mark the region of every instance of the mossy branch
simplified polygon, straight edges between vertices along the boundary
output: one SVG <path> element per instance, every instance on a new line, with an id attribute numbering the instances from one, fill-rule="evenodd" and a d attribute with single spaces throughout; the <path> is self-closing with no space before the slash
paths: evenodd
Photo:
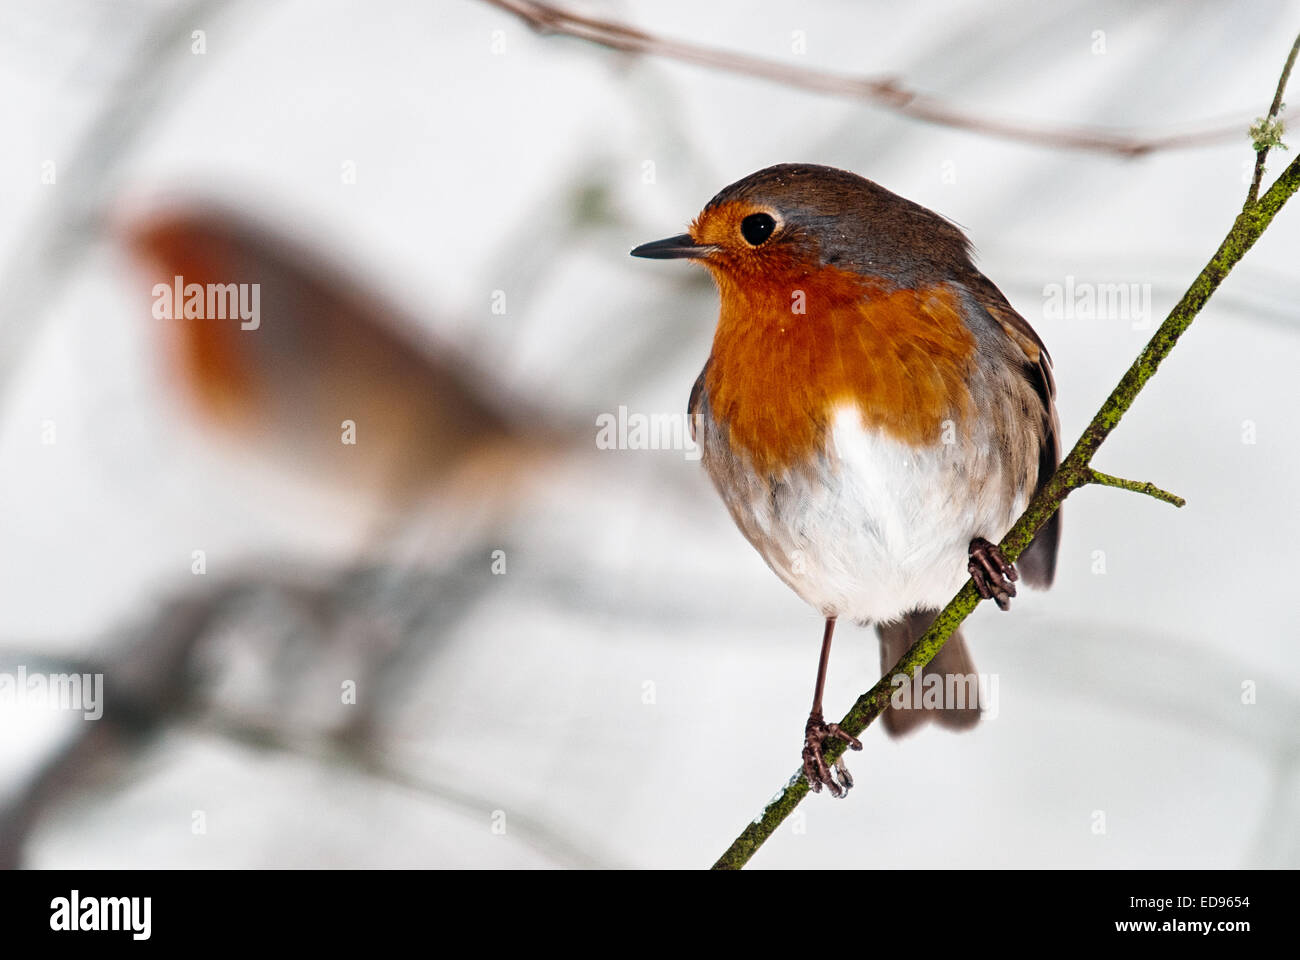
<path id="1" fill-rule="evenodd" d="M 1005 557 L 1014 562 L 1072 492 L 1092 483 L 1142 492 L 1181 506 L 1182 499 L 1148 484 L 1112 477 L 1092 469 L 1092 458 L 1231 269 L 1238 263 L 1300 186 L 1300 157 L 1291 163 L 1261 198 L 1250 196 L 1221 245 L 1120 380 L 1063 461 L 1000 544 Z M 888 707 L 895 675 L 908 675 L 929 663 L 964 619 L 975 609 L 981 598 L 969 580 L 921 637 L 888 673 L 858 699 L 839 724 L 845 731 L 857 737 Z M 806 779 L 797 772 L 756 819 L 747 826 L 714 865 L 713 869 L 741 869 L 811 789 Z M 1282 91 L 1300 45 L 1300 36 L 1287 63 L 1271 115 L 1280 107 Z M 824 750 L 827 763 L 832 763 L 845 751 L 845 743 L 833 739 Z"/>
<path id="2" fill-rule="evenodd" d="M 1184 498 L 1155 486 L 1148 482 L 1135 481 L 1109 475 L 1096 470 L 1091 470 L 1089 483 L 1097 485 L 1109 486 L 1144 494 L 1171 504 L 1177 507 L 1183 507 L 1186 502 Z"/>

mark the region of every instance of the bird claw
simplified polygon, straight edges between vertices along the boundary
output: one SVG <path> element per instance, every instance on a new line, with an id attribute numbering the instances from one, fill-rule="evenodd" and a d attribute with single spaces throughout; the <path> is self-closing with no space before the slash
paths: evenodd
<path id="1" fill-rule="evenodd" d="M 1010 599 L 1016 596 L 1015 582 L 1019 576 L 1013 564 L 1006 560 L 999 547 L 982 538 L 975 538 L 970 542 L 968 571 L 980 596 L 985 599 L 994 599 L 1000 609 L 1006 611 L 1010 606 Z"/>
<path id="2" fill-rule="evenodd" d="M 862 750 L 861 740 L 844 731 L 837 723 L 826 724 L 821 713 L 812 713 L 809 718 L 805 730 L 805 742 L 802 753 L 803 772 L 813 792 L 820 792 L 824 785 L 835 798 L 845 797 L 855 783 L 841 755 L 834 763 L 833 768 L 827 764 L 823 754 L 823 745 L 827 740 L 836 739 L 843 741 L 853 750 Z"/>

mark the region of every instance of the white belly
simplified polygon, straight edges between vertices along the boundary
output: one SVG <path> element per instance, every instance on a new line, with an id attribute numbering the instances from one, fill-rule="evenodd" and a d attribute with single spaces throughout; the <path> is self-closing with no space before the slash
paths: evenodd
<path id="1" fill-rule="evenodd" d="M 775 489 L 760 481 L 742 481 L 735 470 L 715 471 L 705 445 L 705 461 L 742 530 L 784 582 L 825 615 L 879 622 L 892 620 L 914 610 L 944 607 L 967 578 L 968 543 L 978 535 L 997 543 L 1027 505 L 1027 496 L 1014 494 L 984 438 L 951 437 L 952 443 L 917 450 L 863 424 L 855 406 L 840 408 L 833 419 L 823 462 L 817 470 L 790 473 Z"/>

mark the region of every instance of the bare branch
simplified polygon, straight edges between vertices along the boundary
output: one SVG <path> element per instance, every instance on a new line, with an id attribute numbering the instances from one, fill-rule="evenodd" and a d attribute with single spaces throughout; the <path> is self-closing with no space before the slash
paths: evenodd
<path id="1" fill-rule="evenodd" d="M 1082 150 L 1132 158 L 1159 151 L 1205 146 L 1238 138 L 1248 121 L 1209 125 L 1187 131 L 1152 134 L 1124 128 L 1038 123 L 980 116 L 905 86 L 898 78 L 885 76 L 852 76 L 828 71 L 796 67 L 776 61 L 684 41 L 663 38 L 613 21 L 583 16 L 539 0 L 483 0 L 489 4 L 517 16 L 540 33 L 563 34 L 627 53 L 650 54 L 767 80 L 802 89 L 863 100 L 919 121 L 1007 140 L 1054 148 Z"/>

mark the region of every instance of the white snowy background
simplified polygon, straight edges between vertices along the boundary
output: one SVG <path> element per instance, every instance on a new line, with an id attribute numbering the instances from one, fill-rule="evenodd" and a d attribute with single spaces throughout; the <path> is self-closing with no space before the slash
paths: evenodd
<path id="1" fill-rule="evenodd" d="M 680 413 L 710 344 L 717 299 L 701 270 L 628 258 L 631 246 L 679 232 L 716 189 L 772 162 L 811 161 L 852 169 L 955 220 L 971 234 L 983 269 L 1041 334 L 1055 358 L 1064 438 L 1071 442 L 1230 226 L 1244 198 L 1252 153 L 1247 138 L 1131 160 L 1024 145 L 911 121 L 870 105 L 534 33 L 514 18 L 473 0 L 194 3 L 10 0 L 0 18 L 0 483 L 0 670 L 95 658 L 147 642 L 168 602 L 230 577 L 268 585 L 287 573 L 341 571 L 328 625 L 292 624 L 271 591 L 262 611 L 203 641 L 203 706 L 173 715 L 101 771 L 66 770 L 21 841 L 21 864 L 39 867 L 180 866 L 707 867 L 795 769 L 816 666 L 820 620 L 770 573 L 732 525 L 699 466 L 678 451 L 597 451 L 594 418 L 604 412 Z M 1097 459 L 1100 470 L 1153 481 L 1188 498 L 1185 509 L 1098 487 L 1070 498 L 1056 587 L 1020 596 L 1009 615 L 983 605 L 965 626 L 979 668 L 999 677 L 999 713 L 963 736 L 931 729 L 895 742 L 873 727 L 850 762 L 859 786 L 845 802 L 812 796 L 753 859 L 754 867 L 1300 867 L 1300 614 L 1296 606 L 1300 455 L 1300 201 L 1293 203 L 1229 278 Z M 116 209 L 162 195 L 220 199 L 344 265 L 444 339 L 476 354 L 495 381 L 573 427 L 572 442 L 503 515 L 471 519 L 444 503 L 400 549 L 374 545 L 347 498 L 213 438 L 186 416 L 160 369 L 145 286 L 108 226 Z M 1157 129 L 1264 114 L 1300 18 L 1300 3 L 689 3 L 582 3 L 580 8 L 671 36 L 824 70 L 889 75 L 977 114 Z M 0 804 L 19 804 L 36 771 L 82 730 L 74 716 L 0 707 Z M 359 688 L 376 716 L 361 752 L 338 746 L 339 678 L 360 675 L 370 617 L 403 617 L 417 607 L 396 674 Z M 1054 319 L 1045 314 L 1045 286 L 1075 282 L 1150 284 L 1151 318 Z M 880 673 L 874 633 L 842 628 L 830 669 L 828 711 L 839 715 Z M 391 599 L 347 578 L 359 565 L 399 572 Z M 208 554 L 208 580 L 190 574 L 195 548 Z M 491 551 L 505 550 L 507 574 L 491 575 Z M 492 291 L 507 291 L 507 314 L 491 313 Z M 57 422 L 57 444 L 42 444 L 43 422 Z"/>

